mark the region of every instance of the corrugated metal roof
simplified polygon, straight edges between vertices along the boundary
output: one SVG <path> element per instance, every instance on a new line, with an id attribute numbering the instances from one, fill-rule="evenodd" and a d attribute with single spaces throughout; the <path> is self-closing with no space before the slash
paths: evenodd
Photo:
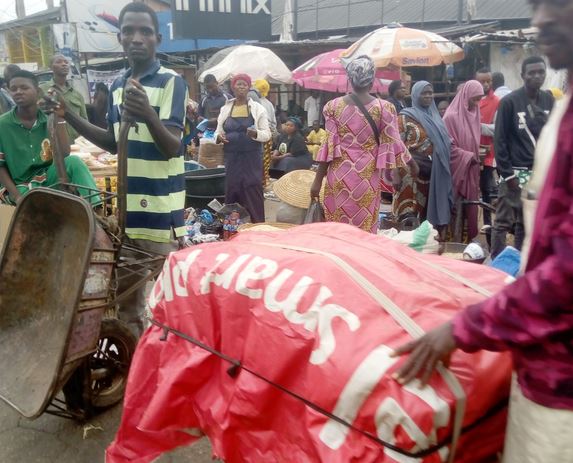
<path id="1" fill-rule="evenodd" d="M 395 22 L 410 24 L 415 23 L 439 23 L 456 22 L 458 13 L 458 0 L 298 0 L 298 27 L 299 33 L 308 33 L 316 31 L 342 30 L 347 28 L 368 27 Z M 477 8 L 477 15 L 472 19 L 478 21 L 506 20 L 517 19 L 527 19 L 531 17 L 531 11 L 527 0 L 476 0 Z M 273 34 L 280 34 L 283 17 L 285 0 L 272 0 L 273 16 Z"/>
<path id="2" fill-rule="evenodd" d="M 9 21 L 8 22 L 0 23 L 0 31 L 7 30 L 11 29 L 15 27 L 35 26 L 43 22 L 49 23 L 50 22 L 59 21 L 61 17 L 61 7 L 53 7 L 55 8 L 48 9 L 32 14 L 26 16 L 26 17 Z"/>

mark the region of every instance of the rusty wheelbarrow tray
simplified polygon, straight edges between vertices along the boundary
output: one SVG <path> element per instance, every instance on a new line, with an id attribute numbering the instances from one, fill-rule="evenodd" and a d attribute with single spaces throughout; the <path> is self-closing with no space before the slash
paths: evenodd
<path id="1" fill-rule="evenodd" d="M 87 202 L 70 194 L 44 188 L 37 188 L 26 194 L 17 207 L 0 257 L 0 370 L 2 374 L 0 381 L 0 397 L 27 418 L 35 418 L 43 413 L 75 369 L 96 349 L 102 317 L 109 299 L 109 286 L 114 264 L 114 251 L 109 238 L 96 224 L 92 210 Z"/>

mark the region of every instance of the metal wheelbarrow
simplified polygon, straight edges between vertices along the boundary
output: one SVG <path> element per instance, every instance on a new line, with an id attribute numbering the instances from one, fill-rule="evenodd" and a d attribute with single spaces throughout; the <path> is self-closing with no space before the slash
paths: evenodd
<path id="1" fill-rule="evenodd" d="M 110 298 L 110 285 L 116 260 L 113 243 L 106 233 L 96 225 L 93 212 L 86 201 L 69 194 L 39 187 L 25 195 L 15 211 L 0 262 L 0 367 L 3 373 L 0 383 L 0 397 L 28 418 L 36 418 L 45 411 L 64 416 L 79 418 L 56 396 L 77 369 L 82 368 L 89 372 L 90 381 L 85 390 L 77 391 L 84 397 L 69 397 L 77 403 L 82 398 L 90 400 L 89 408 L 105 407 L 121 400 L 129 362 L 135 346 L 135 337 L 117 320 L 103 320 Z"/>
<path id="2" fill-rule="evenodd" d="M 129 368 L 137 340 L 125 323 L 116 318 L 116 304 L 159 274 L 164 257 L 131 247 L 128 249 L 137 256 L 127 261 L 120 258 L 125 227 L 126 197 L 125 193 L 127 135 L 132 122 L 122 123 L 118 149 L 120 161 L 118 171 L 118 231 L 105 230 L 87 200 L 76 195 L 78 185 L 70 185 L 66 177 L 62 150 L 54 134 L 56 129 L 54 116 L 49 117 L 51 139 L 54 144 L 54 157 L 61 184 L 47 188 L 35 188 L 24 195 L 16 207 L 0 257 L 0 397 L 27 418 L 34 419 L 45 413 L 83 421 L 101 410 L 122 401 Z M 121 279 L 118 270 L 139 277 L 138 281 L 118 294 L 117 287 Z M 114 195 L 96 190 L 90 194 L 102 196 L 105 203 Z"/>

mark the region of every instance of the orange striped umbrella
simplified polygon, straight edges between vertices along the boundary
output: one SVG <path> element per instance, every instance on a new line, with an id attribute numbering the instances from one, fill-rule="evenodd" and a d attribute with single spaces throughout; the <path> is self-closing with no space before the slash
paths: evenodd
<path id="1" fill-rule="evenodd" d="M 343 61 L 348 62 L 361 55 L 366 55 L 372 58 L 379 69 L 392 65 L 399 67 L 420 66 L 436 66 L 443 63 L 448 64 L 460 61 L 464 58 L 464 50 L 445 38 L 435 33 L 395 25 L 380 28 L 366 35 L 351 46 L 340 55 Z"/>

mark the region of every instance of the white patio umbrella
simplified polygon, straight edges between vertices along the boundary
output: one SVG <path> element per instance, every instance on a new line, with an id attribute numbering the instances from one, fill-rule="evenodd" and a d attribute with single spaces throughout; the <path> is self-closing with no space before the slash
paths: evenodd
<path id="1" fill-rule="evenodd" d="M 431 32 L 403 27 L 399 25 L 392 25 L 375 30 L 361 38 L 342 53 L 341 58 L 346 63 L 361 55 L 369 55 L 373 60 L 378 68 L 384 68 L 390 65 L 399 67 L 420 66 L 435 66 L 443 63 L 448 64 L 460 61 L 464 58 L 464 50 L 442 36 Z"/>
<path id="2" fill-rule="evenodd" d="M 288 84 L 292 83 L 292 73 L 278 56 L 273 52 L 266 48 L 248 45 L 233 46 L 231 50 L 225 49 L 218 52 L 206 63 L 198 79 L 202 82 L 207 74 L 213 74 L 219 82 L 223 82 L 232 78 L 234 75 L 243 73 L 249 75 L 253 80 L 258 79 L 266 79 L 271 83 L 283 83 Z M 217 63 L 212 65 L 209 63 Z"/>

